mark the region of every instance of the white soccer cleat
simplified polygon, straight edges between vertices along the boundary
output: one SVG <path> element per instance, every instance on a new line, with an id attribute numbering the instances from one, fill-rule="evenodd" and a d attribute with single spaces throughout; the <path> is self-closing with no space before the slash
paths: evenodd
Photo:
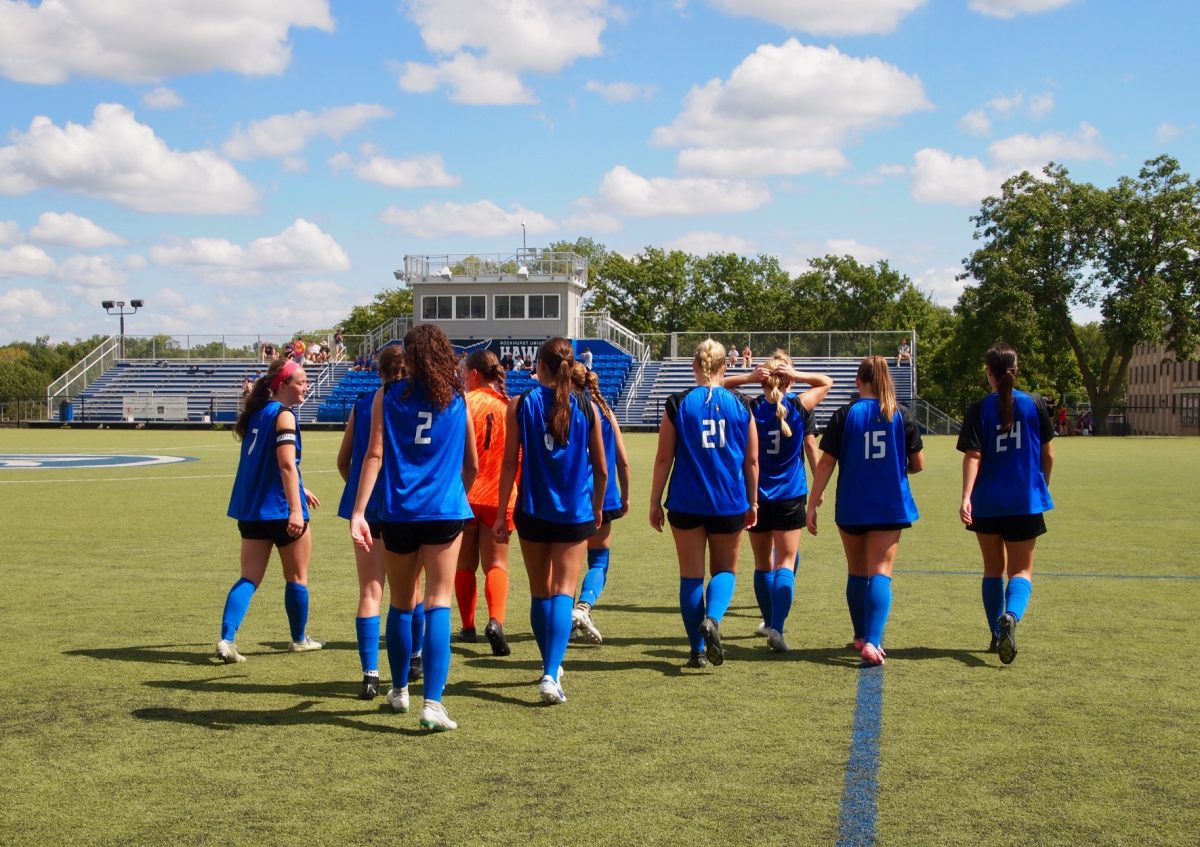
<path id="1" fill-rule="evenodd" d="M 582 605 L 578 605 L 573 608 L 572 617 L 573 625 L 585 640 L 594 644 L 601 644 L 603 640 L 602 635 L 591 619 L 588 607 Z"/>
<path id="2" fill-rule="evenodd" d="M 294 641 L 290 642 L 289 651 L 294 653 L 321 650 L 324 644 L 311 638 L 310 636 L 305 635 L 304 639 L 298 642 Z"/>
<path id="3" fill-rule="evenodd" d="M 755 635 L 761 637 L 766 637 L 769 635 L 770 629 L 765 620 L 764 621 L 760 621 L 755 631 Z"/>
<path id="4" fill-rule="evenodd" d="M 770 628 L 767 634 L 767 644 L 771 650 L 780 653 L 787 652 L 789 648 L 784 639 L 782 633 Z"/>
<path id="5" fill-rule="evenodd" d="M 444 706 L 438 701 L 426 700 L 420 714 L 418 723 L 421 728 L 437 732 L 442 732 L 457 729 L 459 725 L 450 718 Z"/>
<path id="6" fill-rule="evenodd" d="M 409 687 L 405 686 L 401 688 L 392 687 L 388 692 L 386 696 L 387 701 L 395 713 L 408 713 L 410 706 L 410 698 L 408 688 Z"/>
<path id="7" fill-rule="evenodd" d="M 565 703 L 567 699 L 566 695 L 562 688 L 561 683 L 548 675 L 544 675 L 541 680 L 539 686 L 540 695 L 543 702 L 552 705 Z"/>
<path id="8" fill-rule="evenodd" d="M 216 656 L 226 664 L 243 663 L 247 661 L 246 657 L 240 654 L 234 642 L 229 640 L 220 640 L 216 646 Z"/>

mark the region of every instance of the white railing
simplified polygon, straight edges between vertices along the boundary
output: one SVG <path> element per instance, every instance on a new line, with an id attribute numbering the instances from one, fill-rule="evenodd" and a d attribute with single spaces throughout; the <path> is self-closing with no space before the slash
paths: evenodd
<path id="1" fill-rule="evenodd" d="M 365 356 L 378 351 L 382 346 L 390 341 L 403 339 L 406 334 L 412 329 L 412 316 L 409 315 L 390 319 L 365 335 L 359 348 L 359 353 Z"/>
<path id="2" fill-rule="evenodd" d="M 50 421 L 57 410 L 58 402 L 69 400 L 83 391 L 97 378 L 116 362 L 120 343 L 118 336 L 110 336 L 46 388 L 46 419 Z"/>
<path id="3" fill-rule="evenodd" d="M 637 368 L 622 409 L 622 413 L 623 417 L 627 417 L 630 411 L 631 406 L 637 398 L 639 391 L 649 365 L 649 358 L 637 362 Z"/>
<path id="4" fill-rule="evenodd" d="M 912 411 L 917 422 L 922 425 L 926 432 L 939 434 L 952 435 L 958 434 L 961 430 L 961 422 L 955 419 L 945 412 L 939 409 L 921 397 L 914 397 L 912 403 Z"/>
<path id="5" fill-rule="evenodd" d="M 641 362 L 649 358 L 649 350 L 638 335 L 611 318 L 606 312 L 582 312 L 576 317 L 575 338 L 594 338 L 607 341 L 630 353 L 637 361 Z"/>

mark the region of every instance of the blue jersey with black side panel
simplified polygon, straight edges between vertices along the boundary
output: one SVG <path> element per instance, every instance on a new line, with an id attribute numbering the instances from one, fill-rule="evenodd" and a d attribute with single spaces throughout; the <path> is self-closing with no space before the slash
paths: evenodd
<path id="1" fill-rule="evenodd" d="M 614 425 L 608 416 L 601 411 L 600 418 L 601 434 L 605 452 L 607 470 L 608 476 L 603 507 L 605 511 L 620 510 L 622 504 L 619 483 L 617 476 L 617 455 L 616 436 Z"/>
<path id="2" fill-rule="evenodd" d="M 430 402 L 422 385 L 405 378 L 383 387 L 383 460 L 380 477 L 381 500 L 379 507 L 380 520 L 387 522 L 406 522 L 467 519 L 472 516 L 462 482 L 462 472 L 467 424 L 465 399 L 456 392 L 445 409 L 439 409 Z"/>
<path id="3" fill-rule="evenodd" d="M 1002 431 L 998 393 L 993 393 L 972 405 L 967 411 L 956 448 L 963 452 L 974 451 L 981 453 L 981 462 L 971 495 L 972 516 L 982 518 L 1006 517 L 1039 514 L 1055 508 L 1041 466 L 1042 446 L 1054 437 L 1054 427 L 1044 403 L 1035 395 L 1013 390 L 1013 425 L 1007 433 Z"/>
<path id="4" fill-rule="evenodd" d="M 838 459 L 835 518 L 838 525 L 853 526 L 915 522 L 920 517 L 908 481 L 908 455 L 922 450 L 923 444 L 920 434 L 907 409 L 900 405 L 890 421 L 881 421 L 878 400 L 874 398 L 860 398 L 835 411 L 822 437 L 820 449 Z"/>
<path id="5" fill-rule="evenodd" d="M 338 511 L 338 516 L 347 519 L 351 517 L 356 498 L 364 458 L 368 447 L 375 391 L 363 393 L 356 401 L 353 408 L 354 424 L 351 463 Z M 376 522 L 380 520 L 379 509 L 381 486 L 377 477 L 376 485 L 368 502 L 365 515 L 368 522 Z"/>
<path id="6" fill-rule="evenodd" d="M 669 396 L 664 411 L 676 430 L 675 456 L 666 503 L 668 510 L 707 516 L 730 516 L 744 513 L 749 509 L 744 474 L 744 461 L 751 417 L 746 398 L 723 387 L 698 386 Z"/>
<path id="7" fill-rule="evenodd" d="M 803 450 L 804 439 L 815 430 L 815 415 L 803 406 L 798 395 L 788 394 L 782 400 L 786 413 L 786 419 L 792 434 L 785 437 L 776 414 L 776 405 L 761 396 L 752 400 L 751 409 L 757 429 L 759 450 L 759 500 L 765 502 L 793 499 L 807 494 L 808 489 Z"/>
<path id="8" fill-rule="evenodd" d="M 596 424 L 591 400 L 573 391 L 568 395 L 571 409 L 567 443 L 559 444 L 547 429 L 555 403 L 555 389 L 538 384 L 521 395 L 516 414 L 522 454 L 522 464 L 516 509 L 544 521 L 563 524 L 578 524 L 594 520 L 592 498 L 594 482 L 589 449 L 590 427 Z"/>
<path id="9" fill-rule="evenodd" d="M 276 423 L 279 414 L 285 407 L 277 401 L 270 401 L 249 419 L 241 444 L 239 463 L 227 512 L 229 517 L 244 521 L 284 520 L 289 518 L 290 512 L 276 455 L 277 443 Z M 282 436 L 295 447 L 295 468 L 300 474 L 301 443 L 298 421 L 295 434 Z M 301 477 L 300 484 L 302 513 L 305 520 L 310 519 Z"/>

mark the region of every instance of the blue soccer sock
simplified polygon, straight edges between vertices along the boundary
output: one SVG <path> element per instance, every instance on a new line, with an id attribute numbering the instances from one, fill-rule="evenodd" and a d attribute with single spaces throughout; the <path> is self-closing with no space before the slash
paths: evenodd
<path id="1" fill-rule="evenodd" d="M 775 571 L 763 571 L 755 570 L 753 576 L 753 584 L 756 601 L 763 621 L 770 627 L 771 613 L 771 593 L 775 578 Z"/>
<path id="2" fill-rule="evenodd" d="M 252 598 L 256 590 L 255 584 L 246 578 L 240 578 L 231 588 L 228 593 L 222 616 L 221 629 L 221 640 L 233 641 L 248 609 Z"/>
<path id="3" fill-rule="evenodd" d="M 399 689 L 407 686 L 409 681 L 410 659 L 412 647 L 412 611 L 399 609 L 390 605 L 387 618 L 385 635 L 388 661 L 392 679 L 392 687 Z"/>
<path id="4" fill-rule="evenodd" d="M 793 604 L 795 575 L 790 568 L 784 567 L 774 572 L 775 577 L 771 594 L 771 616 L 769 622 L 770 628 L 782 634 L 784 630 L 784 625 Z"/>
<path id="5" fill-rule="evenodd" d="M 423 602 L 418 602 L 413 609 L 412 634 L 413 655 L 421 656 L 426 626 L 426 610 Z"/>
<path id="6" fill-rule="evenodd" d="M 847 577 L 846 590 L 846 598 L 853 629 L 853 638 L 858 639 L 866 639 L 866 600 L 869 577 L 850 574 Z"/>
<path id="7" fill-rule="evenodd" d="M 699 629 L 705 614 L 704 582 L 702 578 L 680 578 L 680 608 L 681 614 L 691 650 L 698 653 L 704 649 L 703 639 Z"/>
<path id="8" fill-rule="evenodd" d="M 706 602 L 707 607 L 706 615 L 719 623 L 727 610 L 732 600 L 736 582 L 736 575 L 731 571 L 722 571 L 712 575 L 709 581 L 707 589 Z"/>
<path id="9" fill-rule="evenodd" d="M 377 675 L 378 667 L 380 624 L 380 617 L 376 616 L 355 617 L 355 625 L 358 650 L 362 670 L 364 674 Z"/>
<path id="10" fill-rule="evenodd" d="M 551 598 L 545 597 L 531 597 L 530 617 L 531 627 L 541 656 L 544 660 L 547 654 L 547 636 L 548 620 L 551 610 Z"/>
<path id="11" fill-rule="evenodd" d="M 1004 611 L 1005 603 L 1003 579 L 999 577 L 983 577 L 981 589 L 983 606 L 989 630 L 993 637 L 999 637 L 998 619 Z"/>
<path id="12" fill-rule="evenodd" d="M 891 577 L 877 573 L 869 578 L 866 596 L 866 641 L 882 649 L 884 632 L 892 601 Z"/>
<path id="13" fill-rule="evenodd" d="M 1013 615 L 1017 622 L 1021 620 L 1027 608 L 1032 590 L 1032 582 L 1028 579 L 1021 576 L 1009 579 L 1005 593 L 1005 611 Z"/>
<path id="14" fill-rule="evenodd" d="M 426 701 L 441 701 L 448 676 L 451 652 L 450 645 L 450 634 L 451 624 L 450 607 L 428 607 L 425 613 L 423 662 L 424 662 L 424 683 L 423 696 Z"/>
<path id="15" fill-rule="evenodd" d="M 587 553 L 588 563 L 588 569 L 584 577 L 580 594 L 579 601 L 593 607 L 598 601 L 605 586 L 610 554 L 610 550 L 606 548 L 600 549 L 589 549 Z"/>
<path id="16" fill-rule="evenodd" d="M 572 627 L 572 612 L 574 601 L 573 595 L 557 594 L 550 598 L 550 608 L 547 623 L 547 648 L 544 658 L 543 673 L 557 679 L 558 671 L 564 660 Z"/>
<path id="17" fill-rule="evenodd" d="M 288 582 L 285 587 L 285 596 L 284 600 L 286 613 L 289 621 L 292 642 L 300 642 L 304 640 L 309 610 L 309 593 L 307 587 L 298 583 Z"/>

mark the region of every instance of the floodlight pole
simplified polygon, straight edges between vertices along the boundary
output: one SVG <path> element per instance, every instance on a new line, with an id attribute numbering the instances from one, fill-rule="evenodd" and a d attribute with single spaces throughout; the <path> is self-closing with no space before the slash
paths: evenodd
<path id="1" fill-rule="evenodd" d="M 126 310 L 126 301 L 102 301 L 102 306 L 108 315 L 119 315 L 119 358 L 124 359 L 125 355 L 125 316 L 134 314 L 144 305 L 144 301 L 140 299 L 131 299 L 128 304 L 130 308 Z"/>

